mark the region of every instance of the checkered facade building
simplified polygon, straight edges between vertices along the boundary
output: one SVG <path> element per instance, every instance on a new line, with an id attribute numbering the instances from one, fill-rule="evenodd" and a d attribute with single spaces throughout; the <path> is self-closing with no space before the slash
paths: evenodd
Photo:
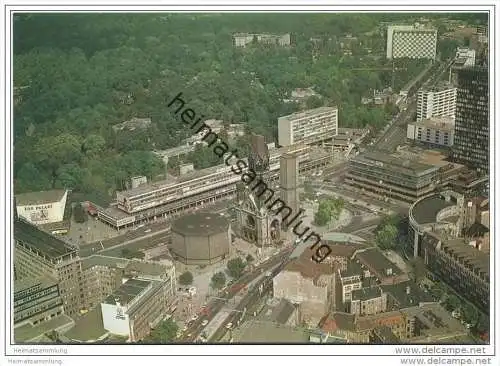
<path id="1" fill-rule="evenodd" d="M 430 29 L 411 26 L 388 26 L 387 45 L 387 58 L 390 59 L 402 58 L 419 59 L 423 58 L 430 59 L 436 59 L 437 37 L 437 31 L 434 29 Z"/>

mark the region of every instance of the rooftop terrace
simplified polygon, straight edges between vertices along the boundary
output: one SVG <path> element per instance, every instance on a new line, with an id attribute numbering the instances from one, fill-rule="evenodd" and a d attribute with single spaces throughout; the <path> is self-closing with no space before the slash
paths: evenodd
<path id="1" fill-rule="evenodd" d="M 135 298 L 145 290 L 151 283 L 150 281 L 139 280 L 135 279 L 130 279 L 122 285 L 104 300 L 104 303 L 113 305 L 119 302 L 121 306 L 126 306 Z"/>

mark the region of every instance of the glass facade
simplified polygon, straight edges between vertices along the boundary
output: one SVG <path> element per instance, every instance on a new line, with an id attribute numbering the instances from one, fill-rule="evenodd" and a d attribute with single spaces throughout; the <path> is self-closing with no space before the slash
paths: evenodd
<path id="1" fill-rule="evenodd" d="M 486 67 L 473 67 L 459 70 L 458 75 L 457 105 L 456 109 L 455 132 L 453 151 L 453 156 L 456 161 L 486 173 L 489 171 L 489 106 L 488 71 Z"/>

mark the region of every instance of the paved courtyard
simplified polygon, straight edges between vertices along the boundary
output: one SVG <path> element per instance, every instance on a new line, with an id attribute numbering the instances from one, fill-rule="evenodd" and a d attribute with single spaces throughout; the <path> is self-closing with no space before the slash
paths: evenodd
<path id="1" fill-rule="evenodd" d="M 66 236 L 71 243 L 82 244 L 88 243 L 96 241 L 103 240 L 115 237 L 124 233 L 124 231 L 119 232 L 111 227 L 107 225 L 95 218 L 88 216 L 87 222 L 81 223 L 77 223 L 72 218 L 70 229 Z"/>

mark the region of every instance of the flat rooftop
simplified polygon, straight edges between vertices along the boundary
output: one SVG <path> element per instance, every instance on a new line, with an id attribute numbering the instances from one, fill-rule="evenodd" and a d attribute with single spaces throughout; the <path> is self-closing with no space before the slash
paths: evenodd
<path id="1" fill-rule="evenodd" d="M 165 188 L 176 183 L 177 183 L 177 178 L 169 176 L 168 178 L 163 180 L 152 183 L 145 184 L 135 188 L 124 191 L 116 192 L 125 197 L 133 197 L 138 195 L 143 194 L 149 193 L 154 190 Z"/>
<path id="2" fill-rule="evenodd" d="M 69 327 L 74 324 L 74 320 L 67 316 L 63 314 L 50 319 L 35 326 L 27 324 L 14 328 L 14 338 L 16 343 L 31 342 L 40 338 L 44 336 L 45 333 L 62 328 Z"/>
<path id="3" fill-rule="evenodd" d="M 64 336 L 74 341 L 81 342 L 90 342 L 95 341 L 102 337 L 109 332 L 104 328 L 102 317 L 101 307 L 97 306 L 86 314 L 76 320 L 75 326 L 65 333 L 64 332 Z"/>
<path id="4" fill-rule="evenodd" d="M 229 226 L 229 223 L 224 216 L 218 214 L 204 213 L 196 213 L 183 216 L 174 221 L 171 228 L 172 232 L 174 232 L 185 235 L 201 236 L 205 236 L 223 232 L 228 230 Z"/>
<path id="5" fill-rule="evenodd" d="M 304 111 L 301 111 L 293 113 L 289 115 L 279 117 L 279 120 L 292 120 L 301 118 L 312 117 L 316 116 L 318 114 L 329 112 L 338 111 L 338 109 L 335 105 L 335 107 L 321 107 Z"/>
<path id="6" fill-rule="evenodd" d="M 417 122 L 413 122 L 411 123 L 417 127 L 423 127 L 430 128 L 443 131 L 454 131 L 455 127 L 455 125 L 454 120 L 450 117 L 432 117 L 434 118 L 425 119 L 421 121 Z"/>
<path id="7" fill-rule="evenodd" d="M 129 260 L 128 263 L 124 269 L 124 274 L 136 274 L 138 273 L 144 275 L 156 276 L 160 276 L 166 273 L 167 269 L 171 268 L 174 265 L 171 262 L 170 265 L 166 264 L 166 260 L 162 263 L 150 261 L 134 260 Z"/>
<path id="8" fill-rule="evenodd" d="M 362 264 L 370 267 L 374 270 L 377 271 L 376 275 L 382 275 L 383 277 L 396 276 L 402 274 L 401 270 L 385 256 L 383 254 L 378 248 L 371 248 L 364 251 L 360 252 L 356 254 L 356 258 L 358 258 Z M 390 275 L 386 274 L 388 269 L 393 273 Z"/>
<path id="9" fill-rule="evenodd" d="M 396 284 L 386 285 L 380 285 L 383 291 L 387 293 L 398 304 L 400 309 L 415 306 L 421 303 L 431 303 L 435 301 L 430 294 L 423 291 L 412 281 L 407 281 Z"/>
<path id="10" fill-rule="evenodd" d="M 379 287 L 375 286 L 373 287 L 364 287 L 360 289 L 354 290 L 352 292 L 352 300 L 354 301 L 358 300 L 362 301 L 366 301 L 371 299 L 376 298 L 381 296 L 381 290 Z"/>
<path id="11" fill-rule="evenodd" d="M 325 261 L 321 263 L 317 263 L 311 259 L 315 252 L 315 250 L 311 250 L 308 245 L 299 256 L 290 261 L 284 268 L 284 271 L 299 272 L 303 277 L 307 278 L 311 278 L 315 279 L 323 275 L 334 275 L 336 268 Z"/>
<path id="12" fill-rule="evenodd" d="M 233 331 L 233 335 L 235 343 L 274 343 L 272 344 L 281 343 L 309 343 L 309 335 L 305 330 L 277 324 L 272 322 L 255 320 L 250 320 L 237 329 Z"/>
<path id="13" fill-rule="evenodd" d="M 77 254 L 77 250 L 71 247 L 66 243 L 60 239 L 50 234 L 39 229 L 35 226 L 22 219 L 17 219 L 14 223 L 14 238 L 16 241 L 20 241 L 38 251 L 51 258 L 55 258 L 72 253 Z"/>
<path id="14" fill-rule="evenodd" d="M 101 210 L 104 213 L 108 215 L 113 218 L 118 220 L 133 216 L 133 215 L 128 214 L 125 212 L 119 209 L 115 206 L 111 206 Z"/>
<path id="15" fill-rule="evenodd" d="M 122 285 L 104 300 L 104 303 L 114 305 L 118 301 L 121 306 L 126 306 L 135 298 L 147 288 L 151 283 L 151 281 L 147 281 L 135 279 L 130 279 Z"/>
<path id="16" fill-rule="evenodd" d="M 438 194 L 425 198 L 414 205 L 412 212 L 414 218 L 418 224 L 422 225 L 436 222 L 437 214 L 443 209 L 456 205 L 456 202 L 451 200 L 447 202 L 443 197 Z"/>
<path id="17" fill-rule="evenodd" d="M 375 167 L 385 167 L 407 175 L 414 176 L 422 175 L 428 173 L 439 170 L 435 165 L 422 163 L 422 162 L 408 158 L 404 158 L 399 154 L 391 154 L 378 151 L 370 151 L 355 157 L 350 161 L 355 162 L 360 162 Z"/>
<path id="18" fill-rule="evenodd" d="M 280 324 L 285 324 L 289 319 L 291 315 L 292 315 L 296 308 L 292 303 L 285 299 L 282 299 L 278 305 L 274 309 L 271 314 L 271 320 L 276 322 Z"/>
<path id="19" fill-rule="evenodd" d="M 125 268 L 130 261 L 129 259 L 120 258 L 107 256 L 97 255 L 92 255 L 88 257 L 85 257 L 82 261 L 82 269 L 86 270 L 91 268 L 95 266 L 100 266 L 114 268 Z"/>
<path id="20" fill-rule="evenodd" d="M 17 206 L 36 205 L 46 204 L 58 202 L 62 199 L 66 191 L 64 190 L 50 190 L 48 191 L 32 192 L 20 194 L 15 195 L 16 203 Z"/>
<path id="21" fill-rule="evenodd" d="M 388 29 L 392 29 L 396 31 L 406 31 L 425 32 L 436 32 L 438 31 L 434 28 L 425 26 L 407 25 L 390 25 L 389 24 Z"/>
<path id="22" fill-rule="evenodd" d="M 464 326 L 440 305 L 435 303 L 430 304 L 426 304 L 422 306 L 416 306 L 401 310 L 401 312 L 411 317 L 416 317 L 420 324 L 420 336 L 426 337 L 428 336 L 449 335 L 467 333 L 467 331 Z"/>
<path id="23" fill-rule="evenodd" d="M 437 84 L 424 89 L 422 89 L 422 91 L 429 92 L 438 92 L 452 89 L 456 89 L 457 88 L 453 85 L 447 82 L 441 82 Z"/>
<path id="24" fill-rule="evenodd" d="M 36 278 L 26 277 L 22 279 L 14 281 L 14 294 L 39 285 L 43 288 L 45 288 L 56 285 L 57 283 L 56 279 L 52 277 L 48 276 L 45 276 Z"/>

